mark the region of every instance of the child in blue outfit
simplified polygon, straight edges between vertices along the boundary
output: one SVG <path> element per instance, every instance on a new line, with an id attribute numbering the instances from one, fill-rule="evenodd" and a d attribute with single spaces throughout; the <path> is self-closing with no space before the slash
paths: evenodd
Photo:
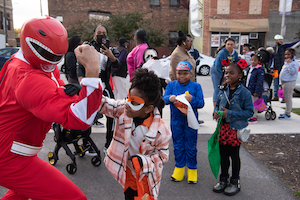
<path id="1" fill-rule="evenodd" d="M 167 85 L 166 89 L 165 94 L 163 98 L 166 104 L 170 104 L 171 114 L 171 128 L 173 141 L 175 160 L 175 168 L 173 173 L 171 177 L 171 180 L 178 182 L 183 180 L 185 173 L 185 165 L 188 169 L 188 183 L 197 183 L 197 130 L 190 128 L 187 121 L 187 116 L 180 111 L 175 105 L 177 95 L 181 95 L 188 91 L 185 97 L 189 102 L 192 107 L 196 117 L 198 120 L 198 114 L 197 109 L 204 107 L 204 102 L 202 90 L 201 85 L 196 82 L 190 81 L 192 74 L 191 72 L 192 66 L 188 61 L 182 61 L 177 64 L 176 70 L 176 74 L 177 80 L 171 82 Z"/>
<path id="2" fill-rule="evenodd" d="M 225 80 L 226 84 L 224 88 L 219 93 L 217 102 L 214 111 L 213 118 L 219 121 L 220 115 L 217 111 L 223 111 L 223 119 L 221 124 L 219 140 L 220 153 L 221 157 L 221 168 L 220 181 L 213 187 L 213 191 L 218 193 L 225 192 L 223 193 L 230 196 L 234 195 L 240 191 L 239 173 L 240 171 L 240 159 L 239 152 L 240 146 L 242 142 L 237 138 L 237 130 L 245 128 L 248 124 L 248 118 L 253 115 L 253 104 L 251 98 L 251 94 L 249 90 L 242 84 L 243 72 L 241 68 L 236 63 L 232 63 L 226 67 L 225 72 Z M 231 157 L 232 163 L 232 175 L 230 179 L 230 185 L 228 182 L 229 174 L 228 172 L 230 164 L 229 157 Z"/>
<path id="3" fill-rule="evenodd" d="M 260 64 L 261 57 L 257 54 L 253 54 L 251 57 L 251 65 L 247 74 L 246 85 L 246 86 L 251 93 L 251 97 L 253 102 L 254 102 L 261 97 L 262 97 L 263 87 L 263 86 L 265 71 L 264 67 Z M 257 123 L 257 115 L 258 111 L 255 107 L 253 116 L 248 120 L 249 124 L 252 124 Z"/>

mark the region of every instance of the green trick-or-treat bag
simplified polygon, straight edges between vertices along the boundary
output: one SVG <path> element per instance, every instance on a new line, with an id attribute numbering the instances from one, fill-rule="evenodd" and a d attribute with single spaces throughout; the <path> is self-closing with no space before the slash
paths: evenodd
<path id="1" fill-rule="evenodd" d="M 220 163 L 221 161 L 219 147 L 219 143 L 220 127 L 222 119 L 223 113 L 223 111 L 219 111 L 220 117 L 215 131 L 211 137 L 208 141 L 208 158 L 211 170 L 217 180 L 217 178 L 219 173 Z"/>

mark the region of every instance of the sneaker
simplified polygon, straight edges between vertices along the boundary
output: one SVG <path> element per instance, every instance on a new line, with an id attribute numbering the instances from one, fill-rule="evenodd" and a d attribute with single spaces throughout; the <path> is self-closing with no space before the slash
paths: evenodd
<path id="1" fill-rule="evenodd" d="M 291 118 L 291 116 L 286 114 L 280 114 L 280 117 L 279 115 L 278 119 L 283 120 L 290 120 Z"/>
<path id="2" fill-rule="evenodd" d="M 98 121 L 96 121 L 93 123 L 93 127 L 102 128 L 104 127 L 104 124 Z"/>
<path id="3" fill-rule="evenodd" d="M 257 123 L 257 118 L 251 117 L 248 121 L 249 124 L 253 124 Z"/>
<path id="4" fill-rule="evenodd" d="M 279 98 L 272 98 L 271 101 L 279 101 Z"/>
<path id="5" fill-rule="evenodd" d="M 107 152 L 107 148 L 105 146 L 103 149 L 103 153 L 106 154 Z"/>
<path id="6" fill-rule="evenodd" d="M 97 154 L 95 150 L 91 147 L 86 151 L 85 155 L 86 154 L 88 156 L 94 157 L 92 156 L 97 156 Z"/>

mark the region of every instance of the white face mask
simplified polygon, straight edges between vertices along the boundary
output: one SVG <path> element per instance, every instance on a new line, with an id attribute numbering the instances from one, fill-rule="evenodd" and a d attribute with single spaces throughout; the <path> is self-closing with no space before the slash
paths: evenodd
<path id="1" fill-rule="evenodd" d="M 137 111 L 141 110 L 143 108 L 144 104 L 144 103 L 138 105 L 134 105 L 130 102 L 132 101 L 127 101 L 127 103 L 131 108 L 132 110 Z"/>

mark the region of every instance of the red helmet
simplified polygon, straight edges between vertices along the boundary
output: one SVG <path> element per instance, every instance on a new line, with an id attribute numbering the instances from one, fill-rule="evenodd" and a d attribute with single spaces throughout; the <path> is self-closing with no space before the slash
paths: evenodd
<path id="1" fill-rule="evenodd" d="M 46 17 L 34 18 L 27 21 L 22 25 L 20 33 L 20 37 L 21 49 L 25 58 L 34 68 L 41 69 L 46 72 L 50 72 L 54 70 L 56 65 L 60 62 L 63 56 L 67 52 L 68 46 L 68 39 L 67 32 L 64 27 L 60 22 L 55 19 L 48 16 L 44 16 Z"/>

